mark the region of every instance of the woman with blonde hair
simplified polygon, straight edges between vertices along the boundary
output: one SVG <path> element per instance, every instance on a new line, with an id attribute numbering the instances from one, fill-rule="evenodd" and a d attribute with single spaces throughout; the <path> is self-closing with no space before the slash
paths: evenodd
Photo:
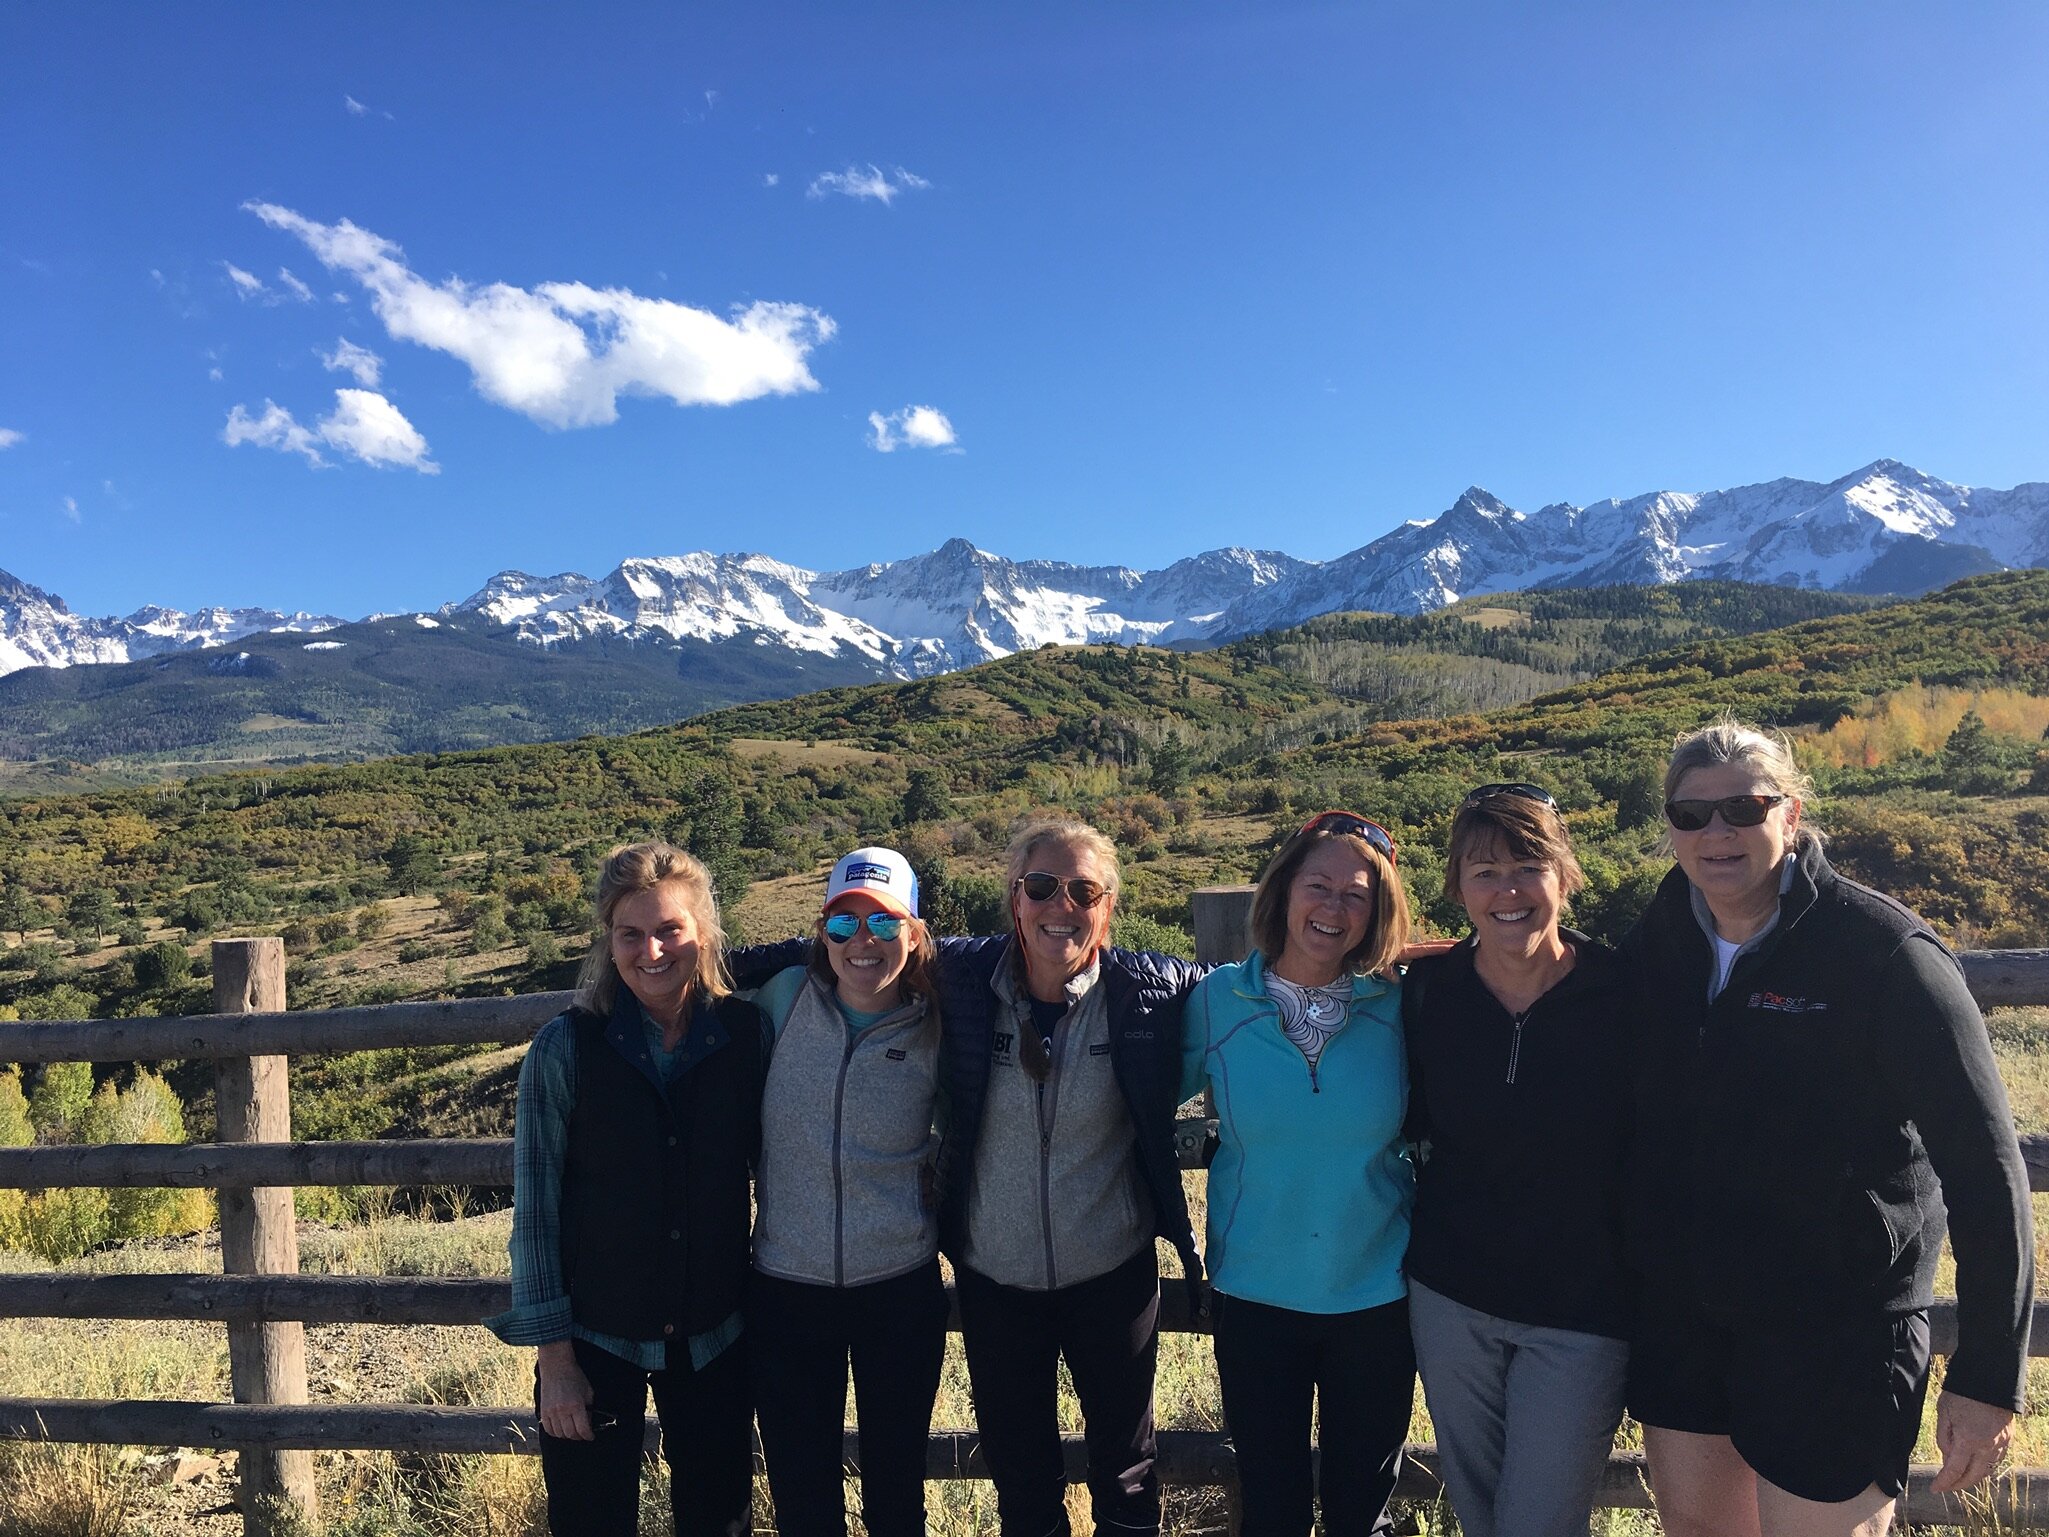
<path id="1" fill-rule="evenodd" d="M 1954 957 L 1914 912 L 1833 870 L 1806 812 L 1812 789 L 1785 739 L 1728 718 L 1678 738 L 1665 775 L 1665 816 L 1676 863 L 1624 945 L 1641 993 L 1628 1241 L 1643 1289 L 1629 1372 L 1629 1406 L 1642 1424 L 1660 1525 L 1672 1537 L 1884 1534 L 1903 1489 L 1928 1381 L 1932 1284 L 1946 1228 L 1956 1257 L 1957 1339 L 1936 1410 L 1937 1492 L 1965 1489 L 1995 1470 L 2022 1399 L 2032 1298 L 2032 1232 L 2028 1181 L 1985 1026 Z"/>
<path id="2" fill-rule="evenodd" d="M 1208 974 L 1187 1004 L 1179 1097 L 1212 1091 L 1220 1142 L 1209 1173 L 1207 1261 L 1212 1278 L 1215 1348 L 1224 1412 L 1236 1448 L 1245 1537 L 1305 1537 L 1320 1499 L 1323 1531 L 1350 1534 L 1391 1531 L 1386 1508 L 1398 1476 L 1413 1399 L 1414 1367 L 1403 1264 L 1413 1181 L 1402 1133 L 1406 1080 L 1395 964 L 1408 938 L 1409 912 L 1391 835 L 1379 823 L 1345 810 L 1314 816 L 1283 844 L 1260 876 L 1253 903 L 1251 957 Z"/>
<path id="3" fill-rule="evenodd" d="M 652 1388 L 669 1467 L 674 1528 L 679 1537 L 724 1537 L 746 1530 L 751 1501 L 751 1417 L 741 1311 L 749 1269 L 749 1165 L 758 1147 L 766 1023 L 757 1008 L 729 995 L 722 930 L 709 874 L 694 856 L 661 842 L 615 848 L 600 870 L 595 907 L 600 934 L 584 965 L 574 1005 L 539 1031 L 521 1068 L 516 1116 L 511 1309 L 487 1322 L 506 1343 L 537 1346 L 536 1397 L 550 1527 L 558 1536 L 627 1537 L 637 1530 L 645 1403 Z"/>
<path id="4" fill-rule="evenodd" d="M 1201 1274 L 1173 1144 L 1181 1005 L 1200 973 L 1186 961 L 1109 944 L 1120 879 L 1115 847 L 1100 831 L 1072 817 L 1028 821 L 1012 838 L 1005 860 L 1012 932 L 1000 938 L 941 940 L 948 1115 L 938 1178 L 942 1242 L 954 1261 L 964 1340 L 981 1439 L 1005 1537 L 1064 1537 L 1069 1530 L 1057 1403 L 1057 1367 L 1064 1357 L 1082 1407 L 1093 1515 L 1098 1531 L 1156 1533 L 1160 1517 L 1152 1397 L 1157 1348 L 1159 1282 L 1154 1238 L 1168 1239 L 1192 1280 Z"/>

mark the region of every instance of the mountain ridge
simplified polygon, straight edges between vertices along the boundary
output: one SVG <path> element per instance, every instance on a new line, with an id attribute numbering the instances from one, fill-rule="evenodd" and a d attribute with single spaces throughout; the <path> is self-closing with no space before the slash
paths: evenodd
<path id="1" fill-rule="evenodd" d="M 1205 551 L 1154 570 L 1005 558 L 957 537 L 922 555 L 816 572 L 761 553 L 630 556 L 605 577 L 501 570 L 470 595 L 419 617 L 421 624 L 470 618 L 538 649 L 593 639 L 783 651 L 894 679 L 923 677 L 1049 644 L 1092 643 L 1205 646 L 1343 611 L 1428 613 L 1480 592 L 1711 579 L 1839 591 L 1917 593 L 1981 572 L 2049 563 L 2049 482 L 1998 490 L 1947 483 L 1894 459 L 1881 459 L 1828 483 L 1786 478 L 1704 493 L 1658 491 L 1580 506 L 1558 501 L 1527 514 L 1474 485 L 1434 518 L 1413 520 L 1326 562 L 1237 546 Z M 197 647 L 233 645 L 259 633 L 323 633 L 348 622 L 331 615 L 252 608 L 185 611 L 151 605 L 119 620 L 79 617 L 55 595 L 0 571 L 0 671 L 132 661 Z M 376 613 L 364 624 L 408 616 Z"/>

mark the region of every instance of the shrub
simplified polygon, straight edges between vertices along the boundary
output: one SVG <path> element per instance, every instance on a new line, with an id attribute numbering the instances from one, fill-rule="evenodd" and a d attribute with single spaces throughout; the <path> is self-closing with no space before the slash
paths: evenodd
<path id="1" fill-rule="evenodd" d="M 183 946 L 169 941 L 161 941 L 137 953 L 134 962 L 135 984 L 148 991 L 161 992 L 182 986 L 192 975 L 192 959 Z M 287 949 L 291 949 L 288 930 Z"/>
<path id="2" fill-rule="evenodd" d="M 35 1130 L 44 1141 L 68 1141 L 71 1129 L 84 1113 L 93 1093 L 92 1068 L 90 1062 L 58 1062 L 46 1064 L 28 1100 L 28 1114 Z"/>

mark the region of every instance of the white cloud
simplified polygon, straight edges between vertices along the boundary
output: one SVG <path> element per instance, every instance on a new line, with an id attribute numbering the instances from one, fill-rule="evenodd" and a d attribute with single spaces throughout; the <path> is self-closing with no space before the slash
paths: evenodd
<path id="1" fill-rule="evenodd" d="M 220 382 L 225 378 L 222 369 L 217 365 L 209 368 L 208 377 L 211 382 Z"/>
<path id="2" fill-rule="evenodd" d="M 771 172 L 763 174 L 763 186 L 769 188 L 777 187 L 781 179 L 778 173 Z"/>
<path id="3" fill-rule="evenodd" d="M 302 303 L 312 303 L 315 297 L 310 287 L 292 273 L 288 268 L 280 267 L 277 278 L 295 301 Z"/>
<path id="4" fill-rule="evenodd" d="M 915 405 L 886 414 L 871 412 L 867 419 L 871 430 L 870 446 L 881 452 L 894 452 L 898 447 L 958 450 L 955 430 L 945 414 L 930 406 Z"/>
<path id="5" fill-rule="evenodd" d="M 253 417 L 239 404 L 231 409 L 221 439 L 230 446 L 249 444 L 302 455 L 313 467 L 326 467 L 329 462 L 321 452 L 322 445 L 373 466 L 410 468 L 425 474 L 438 474 L 441 467 L 430 460 L 426 440 L 388 399 L 372 391 L 342 388 L 335 391 L 336 409 L 312 428 L 299 424 L 289 411 L 266 398 L 261 416 Z"/>
<path id="6" fill-rule="evenodd" d="M 345 92 L 344 99 L 345 108 L 351 115 L 360 116 L 366 116 L 370 109 L 363 103 Z"/>
<path id="7" fill-rule="evenodd" d="M 265 284 L 251 273 L 225 261 L 221 263 L 239 295 L 245 299 L 262 299 L 270 296 L 270 291 Z"/>
<path id="8" fill-rule="evenodd" d="M 427 474 L 439 474 L 440 466 L 428 459 L 429 449 L 424 437 L 387 398 L 373 391 L 344 388 L 336 390 L 336 410 L 317 425 L 322 440 L 335 448 L 371 465 L 409 468 Z"/>
<path id="9" fill-rule="evenodd" d="M 26 440 L 26 434 L 18 429 L 0 428 L 0 451 L 14 447 Z"/>
<path id="10" fill-rule="evenodd" d="M 286 409 L 267 399 L 262 416 L 252 418 L 239 403 L 231 409 L 222 434 L 222 441 L 232 447 L 247 443 L 280 451 L 301 453 L 313 466 L 322 467 L 328 463 L 320 453 L 316 434 L 298 423 Z"/>
<path id="11" fill-rule="evenodd" d="M 530 290 L 503 283 L 474 285 L 453 276 L 436 285 L 411 271 L 399 246 L 346 220 L 326 226 L 275 204 L 253 202 L 243 205 L 270 226 L 301 239 L 325 265 L 360 281 L 390 336 L 451 354 L 472 369 L 474 385 L 485 397 L 551 427 L 573 427 L 611 423 L 621 394 L 663 396 L 680 405 L 724 404 L 818 389 L 806 361 L 811 350 L 834 335 L 836 322 L 808 305 L 760 301 L 734 309 L 730 317 L 616 288 L 598 290 L 577 282 L 543 283 Z"/>
<path id="12" fill-rule="evenodd" d="M 364 387 L 374 387 L 379 384 L 383 361 L 376 353 L 345 338 L 338 338 L 336 350 L 333 354 L 319 353 L 326 368 L 331 371 L 348 372 Z"/>
<path id="13" fill-rule="evenodd" d="M 80 523 L 82 519 L 78 503 L 75 497 L 67 495 L 62 500 L 63 509 L 66 517 L 75 524 Z"/>
<path id="14" fill-rule="evenodd" d="M 872 163 L 864 167 L 849 165 L 845 171 L 822 173 L 813 179 L 807 190 L 808 197 L 819 198 L 834 194 L 878 201 L 887 206 L 903 191 L 929 189 L 931 182 L 900 166 L 886 172 Z"/>

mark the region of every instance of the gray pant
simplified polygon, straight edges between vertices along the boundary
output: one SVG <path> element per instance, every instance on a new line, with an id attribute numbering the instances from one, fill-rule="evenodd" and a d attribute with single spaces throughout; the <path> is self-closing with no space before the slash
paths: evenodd
<path id="1" fill-rule="evenodd" d="M 1459 1304 L 1410 1279 L 1411 1321 L 1417 1359 L 1450 1500 L 1465 1537 L 1587 1537 L 1594 1497 L 1623 1407 L 1628 1348 L 1623 1341 L 1581 1332 L 1516 1324 Z"/>

